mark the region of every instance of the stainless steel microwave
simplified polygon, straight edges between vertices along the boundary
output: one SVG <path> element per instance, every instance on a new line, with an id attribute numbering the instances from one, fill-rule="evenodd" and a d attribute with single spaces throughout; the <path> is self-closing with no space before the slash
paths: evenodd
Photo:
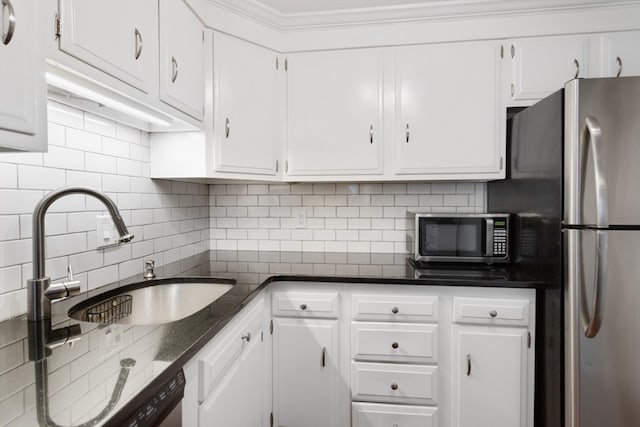
<path id="1" fill-rule="evenodd" d="M 414 260 L 422 262 L 458 262 L 501 263 L 509 262 L 509 214 L 429 214 L 415 213 Z"/>

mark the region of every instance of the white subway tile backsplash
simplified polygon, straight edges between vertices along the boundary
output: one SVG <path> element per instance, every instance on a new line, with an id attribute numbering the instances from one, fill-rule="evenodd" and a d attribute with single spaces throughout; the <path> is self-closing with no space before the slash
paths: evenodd
<path id="1" fill-rule="evenodd" d="M 116 126 L 115 122 L 93 114 L 89 113 L 84 113 L 84 130 L 101 135 L 108 137 L 115 138 L 116 132 Z"/>
<path id="2" fill-rule="evenodd" d="M 0 188 L 9 189 L 16 189 L 18 185 L 18 168 L 15 164 L 0 163 Z"/>
<path id="3" fill-rule="evenodd" d="M 49 107 L 49 153 L 0 153 L 0 320 L 26 313 L 26 289 L 22 287 L 25 279 L 31 277 L 31 214 L 38 201 L 51 190 L 67 185 L 82 185 L 104 190 L 116 202 L 129 229 L 136 237 L 133 242 L 110 249 L 96 250 L 96 216 L 106 214 L 106 207 L 96 199 L 82 195 L 67 196 L 52 204 L 45 219 L 47 254 L 47 274 L 57 278 L 66 276 L 66 266 L 70 263 L 84 291 L 133 275 L 142 274 L 144 258 L 154 258 L 158 267 L 168 260 L 175 260 L 209 249 L 211 237 L 218 239 L 221 235 L 215 232 L 215 216 L 221 212 L 209 208 L 209 185 L 186 183 L 149 179 L 149 134 L 52 102 Z M 214 220 L 211 230 L 209 220 L 212 216 Z M 237 209 L 234 201 L 230 209 Z M 239 186 L 239 192 L 247 186 Z"/>

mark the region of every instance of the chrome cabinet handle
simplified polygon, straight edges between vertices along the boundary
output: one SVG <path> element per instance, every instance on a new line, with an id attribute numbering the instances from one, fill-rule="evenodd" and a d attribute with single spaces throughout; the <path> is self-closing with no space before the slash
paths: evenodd
<path id="1" fill-rule="evenodd" d="M 143 46 L 143 40 L 140 31 L 136 28 L 134 32 L 135 40 L 135 52 L 134 56 L 137 61 L 140 57 L 142 52 Z"/>
<path id="2" fill-rule="evenodd" d="M 6 7 L 8 11 L 8 28 L 5 34 L 4 30 L 3 28 L 2 37 L 2 41 L 4 45 L 8 45 L 11 41 L 14 35 L 15 31 L 16 21 L 16 17 L 14 8 L 10 0 L 2 0 L 2 6 L 3 10 Z"/>
<path id="3" fill-rule="evenodd" d="M 618 65 L 618 70 L 616 76 L 616 77 L 620 77 L 621 75 L 623 66 L 621 58 L 618 55 L 616 58 L 616 61 Z"/>
<path id="4" fill-rule="evenodd" d="M 576 67 L 576 72 L 574 77 L 576 80 L 579 76 L 580 70 L 580 64 L 578 60 L 576 59 L 574 59 L 574 63 Z"/>
<path id="5" fill-rule="evenodd" d="M 225 125 L 225 137 L 228 138 L 229 138 L 230 130 L 230 122 L 229 118 L 226 118 Z"/>
<path id="6" fill-rule="evenodd" d="M 397 314 L 399 312 L 399 308 L 397 307 L 393 307 L 391 310 L 391 311 L 393 314 Z"/>
<path id="7" fill-rule="evenodd" d="M 244 335 L 243 334 L 241 338 L 243 341 L 250 342 L 251 338 L 251 334 L 252 333 L 248 332 Z"/>
<path id="8" fill-rule="evenodd" d="M 391 389 L 395 391 L 399 388 L 398 387 L 397 383 L 392 383 L 391 385 Z"/>
<path id="9" fill-rule="evenodd" d="M 393 342 L 391 346 L 392 346 L 393 349 L 397 349 L 399 348 L 399 344 L 397 342 Z"/>
<path id="10" fill-rule="evenodd" d="M 469 376 L 470 376 L 471 372 L 471 357 L 469 353 L 468 352 L 466 356 L 467 364 L 467 368 L 466 375 Z"/>
<path id="11" fill-rule="evenodd" d="M 369 134 L 369 138 L 370 144 L 373 144 L 374 134 L 374 132 L 373 125 L 370 125 Z"/>
<path id="12" fill-rule="evenodd" d="M 490 317 L 494 318 L 497 317 L 498 314 L 496 310 L 493 309 L 489 311 L 489 313 Z"/>
<path id="13" fill-rule="evenodd" d="M 305 304 L 301 304 L 300 307 L 301 310 L 305 310 L 307 309 L 307 305 Z"/>
<path id="14" fill-rule="evenodd" d="M 173 84 L 176 80 L 178 76 L 178 64 L 176 59 L 172 56 L 171 60 L 172 66 L 172 82 Z"/>
<path id="15" fill-rule="evenodd" d="M 324 347 L 322 348 L 321 361 L 321 366 L 324 367 L 326 366 L 326 347 Z"/>
<path id="16" fill-rule="evenodd" d="M 406 124 L 405 137 L 405 142 L 408 143 L 409 143 L 410 139 L 410 127 L 408 123 Z"/>
<path id="17" fill-rule="evenodd" d="M 603 154 L 602 130 L 596 118 L 588 115 L 585 119 L 585 127 L 581 137 L 582 147 L 581 183 L 580 206 L 584 200 L 586 171 L 586 151 L 589 147 L 593 158 L 595 185 L 596 209 L 596 224 L 599 229 L 596 233 L 595 288 L 590 311 L 586 293 L 586 285 L 583 277 L 580 277 L 580 314 L 585 336 L 589 338 L 594 338 L 600 330 L 603 318 L 607 280 L 607 268 L 608 234 L 601 229 L 609 227 L 608 216 L 608 203 L 605 158 Z"/>

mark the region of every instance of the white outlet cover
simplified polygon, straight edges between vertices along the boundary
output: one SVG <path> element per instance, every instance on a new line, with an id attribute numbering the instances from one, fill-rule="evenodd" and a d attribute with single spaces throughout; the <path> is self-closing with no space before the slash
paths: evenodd
<path id="1" fill-rule="evenodd" d="M 96 244 L 97 248 L 101 248 L 110 247 L 118 245 L 118 241 L 119 235 L 115 226 L 110 216 L 96 216 Z"/>
<path id="2" fill-rule="evenodd" d="M 306 208 L 302 207 L 297 207 L 299 208 L 292 208 L 292 215 L 294 219 L 294 223 L 296 228 L 306 228 L 307 226 L 307 212 Z"/>

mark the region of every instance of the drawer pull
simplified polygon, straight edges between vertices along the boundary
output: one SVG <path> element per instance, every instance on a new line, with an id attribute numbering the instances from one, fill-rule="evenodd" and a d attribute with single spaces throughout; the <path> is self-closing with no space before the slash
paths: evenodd
<path id="1" fill-rule="evenodd" d="M 249 342 L 250 342 L 251 338 L 251 334 L 249 331 L 246 335 L 242 335 L 241 339 L 244 341 Z"/>
<path id="2" fill-rule="evenodd" d="M 398 385 L 396 383 L 392 383 L 394 384 L 391 384 L 391 389 L 395 391 L 398 389 Z"/>
<path id="3" fill-rule="evenodd" d="M 392 348 L 394 349 L 398 349 L 399 345 L 397 342 L 393 342 L 392 344 Z"/>
<path id="4" fill-rule="evenodd" d="M 489 315 L 493 318 L 497 317 L 498 314 L 496 310 L 493 309 L 489 311 Z"/>
<path id="5" fill-rule="evenodd" d="M 300 307 L 301 310 L 305 310 L 307 309 L 307 305 L 305 304 L 301 304 Z"/>
<path id="6" fill-rule="evenodd" d="M 399 308 L 397 307 L 393 307 L 391 310 L 393 314 L 395 314 L 399 313 Z"/>

